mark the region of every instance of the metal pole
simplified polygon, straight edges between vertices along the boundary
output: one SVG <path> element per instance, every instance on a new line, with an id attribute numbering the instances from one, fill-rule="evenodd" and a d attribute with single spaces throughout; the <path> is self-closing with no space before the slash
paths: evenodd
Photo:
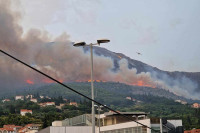
<path id="1" fill-rule="evenodd" d="M 92 100 L 94 100 L 94 95 L 93 80 L 93 48 L 92 44 L 90 44 L 91 54 L 91 92 Z M 95 133 L 95 116 L 94 105 L 94 101 L 92 101 L 92 133 Z"/>
<path id="2" fill-rule="evenodd" d="M 99 117 L 98 121 L 99 123 L 98 122 L 99 126 L 99 133 L 100 133 L 100 110 L 101 108 L 99 104 L 98 109 L 98 113 Z"/>

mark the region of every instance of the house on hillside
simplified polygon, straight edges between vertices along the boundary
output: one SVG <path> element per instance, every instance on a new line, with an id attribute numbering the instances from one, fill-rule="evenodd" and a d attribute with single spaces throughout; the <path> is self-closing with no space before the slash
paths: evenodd
<path id="1" fill-rule="evenodd" d="M 70 105 L 78 107 L 78 106 L 77 102 L 70 102 L 69 105 Z"/>
<path id="2" fill-rule="evenodd" d="M 3 128 L 0 128 L 0 133 L 19 133 L 17 131 L 21 128 L 23 128 L 21 126 L 9 125 L 4 125 Z"/>
<path id="3" fill-rule="evenodd" d="M 47 102 L 43 103 L 39 103 L 40 107 L 52 106 L 55 105 L 55 102 Z"/>
<path id="4" fill-rule="evenodd" d="M 196 103 L 195 103 L 191 106 L 194 108 L 200 108 L 200 104 Z"/>
<path id="5" fill-rule="evenodd" d="M 24 100 L 24 96 L 15 96 L 15 100 Z"/>
<path id="6" fill-rule="evenodd" d="M 129 97 L 126 97 L 127 100 L 131 100 L 133 98 Z"/>
<path id="7" fill-rule="evenodd" d="M 32 114 L 32 110 L 22 109 L 21 108 L 20 113 L 23 117 L 24 116 L 28 113 Z"/>
<path id="8" fill-rule="evenodd" d="M 46 102 L 46 106 L 50 106 L 55 105 L 55 102 Z"/>
<path id="9" fill-rule="evenodd" d="M 9 99 L 6 99 L 2 100 L 3 103 L 8 102 L 11 100 Z"/>
<path id="10" fill-rule="evenodd" d="M 37 133 L 39 129 L 41 126 L 40 124 L 28 124 L 22 128 L 18 130 L 18 133 Z"/>
<path id="11" fill-rule="evenodd" d="M 30 101 L 36 103 L 37 103 L 37 99 L 33 98 L 31 98 Z"/>

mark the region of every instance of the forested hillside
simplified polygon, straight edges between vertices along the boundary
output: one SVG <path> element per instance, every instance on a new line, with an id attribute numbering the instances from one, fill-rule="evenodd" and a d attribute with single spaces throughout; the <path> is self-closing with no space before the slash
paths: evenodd
<path id="1" fill-rule="evenodd" d="M 167 91 L 160 91 L 159 89 L 155 89 L 146 87 L 136 87 L 123 84 L 110 82 L 106 83 L 99 83 L 95 82 L 95 100 L 96 100 L 116 110 L 123 111 L 143 111 L 149 113 L 149 117 L 166 117 L 169 119 L 182 119 L 184 125 L 186 129 L 199 128 L 200 122 L 200 110 L 198 109 L 191 108 L 191 104 L 183 105 L 174 101 L 175 98 L 182 98 Z M 79 105 L 78 107 L 66 105 L 60 110 L 55 108 L 55 106 L 47 107 L 42 107 L 38 106 L 38 104 L 27 101 L 16 101 L 8 103 L 2 103 L 0 107 L 1 107 L 0 115 L 1 115 L 0 119 L 6 121 L 0 123 L 0 125 L 7 124 L 25 124 L 29 122 L 36 122 L 43 124 L 43 128 L 52 124 L 50 123 L 55 120 L 61 120 L 65 118 L 72 117 L 77 115 L 86 113 L 90 113 L 91 103 L 84 98 L 65 88 L 59 85 L 55 84 L 51 84 L 35 88 L 24 88 L 23 90 L 17 91 L 11 95 L 9 95 L 1 99 L 7 98 L 14 99 L 13 96 L 18 95 L 26 95 L 31 94 L 41 102 L 53 101 L 58 105 L 64 102 L 62 99 L 68 99 L 68 102 L 72 101 L 76 101 Z M 67 85 L 80 92 L 90 97 L 90 83 L 85 82 L 83 83 L 68 83 Z M 18 115 L 21 108 L 32 109 L 33 111 L 33 115 L 23 116 Z M 52 98 L 44 100 L 39 98 L 41 96 L 47 96 Z M 108 109 L 103 111 L 109 111 Z M 193 100 L 187 100 L 192 101 Z"/>

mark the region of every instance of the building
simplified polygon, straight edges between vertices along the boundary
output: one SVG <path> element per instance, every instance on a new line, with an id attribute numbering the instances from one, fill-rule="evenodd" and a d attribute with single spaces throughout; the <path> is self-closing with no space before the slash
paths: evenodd
<path id="1" fill-rule="evenodd" d="M 77 102 L 70 102 L 69 105 L 72 105 L 78 107 L 78 106 Z"/>
<path id="2" fill-rule="evenodd" d="M 41 99 L 45 98 L 43 97 L 45 96 L 40 96 Z"/>
<path id="3" fill-rule="evenodd" d="M 200 108 L 200 104 L 196 103 L 195 103 L 191 106 L 194 108 Z"/>
<path id="4" fill-rule="evenodd" d="M 32 114 L 32 110 L 22 109 L 21 108 L 20 113 L 23 117 L 24 116 L 28 113 Z"/>
<path id="5" fill-rule="evenodd" d="M 153 131 L 148 128 L 144 126 L 145 125 L 159 132 L 164 133 L 170 132 L 183 133 L 182 120 L 169 120 L 157 118 L 149 118 L 147 117 L 147 113 L 141 112 L 120 112 L 121 114 L 126 115 L 126 117 L 130 118 L 138 122 L 144 124 L 141 125 L 122 116 L 113 112 L 109 112 L 105 113 L 100 115 L 100 116 L 96 115 L 96 133 L 99 133 L 99 129 L 101 133 L 153 133 Z M 39 133 L 75 133 L 79 132 L 84 133 L 92 133 L 92 131 L 91 114 L 86 114 L 82 115 L 71 118 L 66 119 L 62 121 L 56 121 L 52 123 L 52 126 L 38 132 Z M 86 132 L 83 131 L 86 130 Z M 77 130 L 76 132 L 74 131 Z"/>
<path id="6" fill-rule="evenodd" d="M 200 129 L 193 129 L 191 130 L 187 130 L 183 132 L 185 133 L 200 133 Z"/>
<path id="7" fill-rule="evenodd" d="M 8 102 L 11 100 L 9 99 L 6 99 L 2 100 L 3 103 Z"/>
<path id="8" fill-rule="evenodd" d="M 36 103 L 37 103 L 37 99 L 33 98 L 31 98 L 30 101 Z"/>
<path id="9" fill-rule="evenodd" d="M 9 125 L 4 125 L 3 128 L 0 128 L 0 133 L 17 133 L 17 131 L 21 128 L 23 128 L 21 126 Z"/>
<path id="10" fill-rule="evenodd" d="M 15 96 L 15 100 L 24 100 L 24 96 Z"/>
<path id="11" fill-rule="evenodd" d="M 127 100 L 131 100 L 133 98 L 129 97 L 126 97 Z"/>
<path id="12" fill-rule="evenodd" d="M 55 102 L 46 102 L 46 106 L 50 106 L 55 105 Z"/>
<path id="13" fill-rule="evenodd" d="M 13 130 L 15 129 L 9 128 L 0 128 L 0 133 L 17 133 L 17 131 Z"/>
<path id="14" fill-rule="evenodd" d="M 41 126 L 40 124 L 27 124 L 26 126 L 18 130 L 18 133 L 37 133 L 39 129 Z"/>
<path id="15" fill-rule="evenodd" d="M 55 102 L 47 102 L 43 103 L 39 103 L 40 107 L 52 106 L 55 105 Z"/>

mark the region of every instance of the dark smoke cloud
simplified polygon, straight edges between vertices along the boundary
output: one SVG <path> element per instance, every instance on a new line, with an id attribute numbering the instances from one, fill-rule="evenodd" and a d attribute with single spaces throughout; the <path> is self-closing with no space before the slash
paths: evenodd
<path id="1" fill-rule="evenodd" d="M 23 28 L 18 23 L 21 17 L 19 13 L 12 11 L 10 7 L 12 1 L 8 0 L 0 0 L 0 49 L 4 50 L 21 59 L 27 63 L 42 71 L 47 74 L 59 80 L 66 81 L 86 81 L 90 79 L 90 53 L 86 52 L 86 54 L 82 48 L 76 48 L 72 46 L 69 35 L 66 33 L 64 33 L 55 39 L 49 38 L 48 33 L 36 29 L 32 29 L 24 35 L 22 36 L 23 32 Z M 127 60 L 123 59 L 122 58 L 119 62 L 120 69 L 116 72 L 113 72 L 112 69 L 114 67 L 113 60 L 107 57 L 95 55 L 94 64 L 94 78 L 99 80 L 108 81 L 117 81 L 132 85 L 136 84 L 143 82 L 147 86 L 157 86 L 177 93 L 181 95 L 184 91 L 190 96 L 187 89 L 181 91 L 182 84 L 186 80 L 178 81 L 171 86 L 168 78 L 158 79 L 155 75 L 152 79 L 152 74 L 143 72 L 138 74 L 136 69 L 129 69 Z M 49 80 L 17 62 L 1 54 L 0 55 L 0 89 L 13 88 L 17 88 L 25 84 L 27 79 L 35 82 L 33 83 L 40 83 Z M 193 82 L 187 86 L 190 88 Z"/>

